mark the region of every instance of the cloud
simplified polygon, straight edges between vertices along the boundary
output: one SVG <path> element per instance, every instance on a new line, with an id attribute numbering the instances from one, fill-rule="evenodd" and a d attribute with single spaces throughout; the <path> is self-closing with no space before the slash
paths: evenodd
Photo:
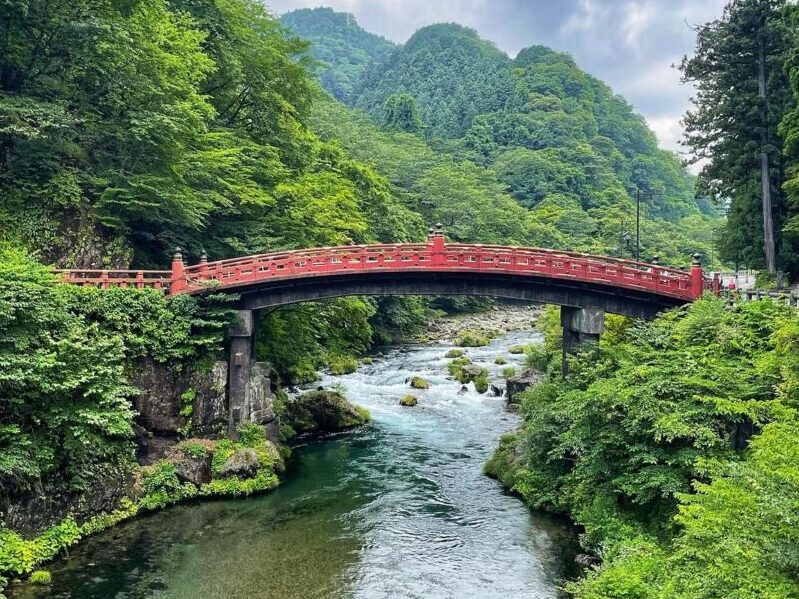
<path id="1" fill-rule="evenodd" d="M 677 149 L 676 140 L 681 137 L 680 118 L 688 107 L 692 89 L 679 83 L 679 73 L 670 66 L 694 50 L 695 33 L 690 26 L 720 17 L 726 0 L 331 0 L 265 0 L 274 11 L 283 12 L 297 8 L 323 5 L 353 13 L 364 28 L 398 42 L 404 42 L 418 27 L 437 22 L 456 22 L 474 29 L 512 56 L 525 47 L 539 43 L 572 54 L 580 67 L 606 82 L 618 93 L 622 94 L 649 122 L 664 147 Z"/>

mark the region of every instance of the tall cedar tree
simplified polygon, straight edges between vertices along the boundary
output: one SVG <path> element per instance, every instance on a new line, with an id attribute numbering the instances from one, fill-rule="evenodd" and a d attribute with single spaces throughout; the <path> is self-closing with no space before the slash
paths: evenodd
<path id="1" fill-rule="evenodd" d="M 729 201 L 729 217 L 719 243 L 722 258 L 738 265 L 773 270 L 777 266 L 796 272 L 799 263 L 781 229 L 788 216 L 786 198 L 782 188 L 785 172 L 783 140 L 777 129 L 783 116 L 795 106 L 788 79 L 783 69 L 792 39 L 784 19 L 786 0 L 733 0 L 727 4 L 723 17 L 699 27 L 695 56 L 682 59 L 683 81 L 693 83 L 698 87 L 693 109 L 685 114 L 686 143 L 694 152 L 694 162 L 706 160 L 699 178 L 700 191 L 711 195 L 719 201 Z M 773 217 L 773 231 L 764 230 L 764 214 Z M 774 236 L 776 264 L 767 257 L 772 252 L 769 236 Z"/>

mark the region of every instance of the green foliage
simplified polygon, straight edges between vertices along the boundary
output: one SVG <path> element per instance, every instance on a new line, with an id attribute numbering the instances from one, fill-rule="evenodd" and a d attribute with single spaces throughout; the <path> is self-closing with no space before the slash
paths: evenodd
<path id="1" fill-rule="evenodd" d="M 549 360 L 549 355 L 546 347 L 544 343 L 533 343 L 525 348 L 525 365 L 530 368 L 543 372 L 546 370 Z"/>
<path id="2" fill-rule="evenodd" d="M 473 379 L 474 385 L 477 392 L 482 394 L 488 391 L 489 385 L 489 377 L 487 369 L 483 369 L 480 374 Z"/>
<path id="3" fill-rule="evenodd" d="M 694 84 L 699 92 L 694 99 L 694 108 L 685 114 L 686 141 L 697 161 L 704 161 L 697 187 L 700 193 L 720 202 L 729 203 L 727 222 L 717 240 L 723 259 L 740 266 L 761 269 L 765 264 L 761 169 L 761 152 L 765 152 L 770 163 L 769 171 L 772 209 L 779 264 L 794 273 L 799 266 L 799 238 L 789 225 L 796 215 L 797 116 L 796 101 L 796 11 L 784 0 L 733 0 L 728 2 L 723 17 L 698 27 L 695 55 L 683 59 L 681 67 L 685 80 Z M 761 40 L 763 40 L 765 99 L 759 99 L 758 66 Z"/>
<path id="4" fill-rule="evenodd" d="M 501 377 L 507 379 L 513 377 L 516 373 L 517 372 L 515 367 L 506 367 L 501 370 Z"/>
<path id="5" fill-rule="evenodd" d="M 418 405 L 418 398 L 413 395 L 404 395 L 399 401 L 399 405 L 406 407 L 412 407 Z"/>
<path id="6" fill-rule="evenodd" d="M 461 347 L 480 347 L 487 346 L 490 340 L 488 332 L 481 330 L 464 330 L 459 333 L 455 341 L 455 344 Z"/>
<path id="7" fill-rule="evenodd" d="M 450 350 L 445 354 L 445 358 L 451 359 L 463 357 L 464 355 L 464 350 L 458 348 L 454 348 Z"/>
<path id="8" fill-rule="evenodd" d="M 410 385 L 412 388 L 421 390 L 430 389 L 430 384 L 427 380 L 423 378 L 418 376 L 411 377 Z"/>
<path id="9" fill-rule="evenodd" d="M 45 570 L 37 570 L 32 572 L 30 576 L 29 581 L 31 584 L 39 586 L 47 586 L 51 584 L 52 580 L 52 576 L 50 572 Z"/>
<path id="10" fill-rule="evenodd" d="M 501 356 L 497 356 L 499 357 L 495 358 L 494 363 L 497 365 L 503 365 L 507 364 L 507 359 Z"/>
<path id="11" fill-rule="evenodd" d="M 132 413 L 128 397 L 132 391 L 124 382 L 125 347 L 120 336 L 74 313 L 69 307 L 76 290 L 58 284 L 50 273 L 18 252 L 0 248 L 0 415 L 0 491 L 7 493 L 31 490 L 44 479 L 58 479 L 74 490 L 86 488 L 94 480 L 94 474 L 108 466 L 124 468 L 131 460 Z"/>
<path id="12" fill-rule="evenodd" d="M 411 133 L 418 134 L 423 130 L 422 122 L 419 116 L 415 100 L 411 95 L 404 93 L 396 93 L 389 96 L 386 100 L 383 107 L 383 113 L 382 127 L 387 131 Z"/>
<path id="13" fill-rule="evenodd" d="M 787 513 L 799 492 L 793 451 L 799 431 L 795 409 L 798 393 L 795 352 L 799 346 L 799 320 L 791 309 L 769 301 L 741 304 L 727 310 L 721 300 L 706 298 L 647 323 L 613 322 L 611 339 L 571 362 L 571 373 L 564 379 L 557 368 L 550 368 L 544 381 L 523 395 L 524 428 L 503 440 L 485 470 L 521 495 L 533 507 L 568 513 L 585 529 L 582 544 L 603 556 L 604 566 L 569 588 L 578 598 L 591 599 L 609 597 L 686 598 L 799 596 L 799 587 L 794 576 L 798 544 Z"/>
<path id="14" fill-rule="evenodd" d="M 395 48 L 394 44 L 384 38 L 367 32 L 359 26 L 354 16 L 347 13 L 338 13 L 329 8 L 320 7 L 313 9 L 300 9 L 286 13 L 281 18 L 282 23 L 298 36 L 314 40 L 309 53 L 319 62 L 318 75 L 321 83 L 333 96 L 346 103 L 352 99 L 354 91 L 367 71 L 375 65 L 387 59 Z"/>
<path id="15" fill-rule="evenodd" d="M 463 371 L 464 366 L 472 364 L 471 359 L 467 356 L 462 356 L 452 360 L 448 365 L 448 372 L 457 380 L 463 384 L 469 382 L 469 378 Z"/>
<path id="16" fill-rule="evenodd" d="M 354 373 L 357 369 L 358 363 L 356 358 L 352 356 L 335 356 L 331 359 L 330 366 L 330 372 L 334 375 L 341 375 Z"/>

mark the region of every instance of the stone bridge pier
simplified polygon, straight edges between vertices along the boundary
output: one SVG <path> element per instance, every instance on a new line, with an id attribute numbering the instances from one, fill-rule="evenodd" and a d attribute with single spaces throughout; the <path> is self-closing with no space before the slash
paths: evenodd
<path id="1" fill-rule="evenodd" d="M 604 331 L 604 322 L 605 312 L 602 308 L 592 307 L 577 308 L 577 307 L 561 306 L 561 323 L 563 331 L 563 371 L 566 375 L 569 369 L 568 362 L 568 357 L 583 349 L 588 345 L 598 343 L 601 335 Z"/>
<path id="2" fill-rule="evenodd" d="M 268 365 L 255 361 L 255 330 L 254 325 L 256 312 L 252 310 L 238 310 L 236 320 L 229 329 L 228 387 L 227 391 L 228 407 L 228 433 L 231 438 L 236 438 L 239 426 L 246 423 L 269 425 L 276 422 L 271 389 L 271 371 Z M 268 434 L 276 435 L 277 431 L 268 430 Z"/>

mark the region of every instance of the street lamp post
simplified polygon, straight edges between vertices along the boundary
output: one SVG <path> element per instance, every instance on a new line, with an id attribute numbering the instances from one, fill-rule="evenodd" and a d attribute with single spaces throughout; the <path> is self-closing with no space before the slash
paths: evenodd
<path id="1" fill-rule="evenodd" d="M 636 242 L 635 257 L 636 261 L 640 261 L 640 197 L 641 193 L 640 188 L 637 188 L 636 213 Z"/>

